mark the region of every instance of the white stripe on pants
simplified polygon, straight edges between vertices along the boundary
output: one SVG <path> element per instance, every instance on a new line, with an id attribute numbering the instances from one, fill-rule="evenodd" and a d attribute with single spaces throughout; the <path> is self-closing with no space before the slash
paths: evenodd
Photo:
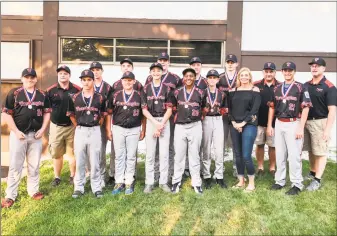
<path id="1" fill-rule="evenodd" d="M 41 156 L 42 148 L 42 139 L 34 139 L 35 132 L 31 132 L 27 134 L 25 139 L 23 140 L 18 139 L 12 130 L 10 133 L 10 161 L 6 193 L 6 198 L 11 198 L 9 199 L 15 200 L 17 196 L 18 188 L 20 181 L 25 159 L 27 156 L 27 191 L 29 196 L 32 196 L 39 191 L 39 168 Z"/>
<path id="2" fill-rule="evenodd" d="M 131 185 L 134 180 L 135 171 L 136 167 L 136 158 L 138 143 L 140 135 L 140 126 L 132 128 L 124 128 L 120 126 L 114 125 L 113 128 L 113 134 L 115 154 L 115 182 L 118 184 L 124 183 L 127 185 Z"/>
<path id="3" fill-rule="evenodd" d="M 147 120 L 146 137 L 146 167 L 145 165 L 146 177 L 145 184 L 152 185 L 154 184 L 154 171 L 155 159 L 157 140 L 159 140 L 159 163 L 160 173 L 159 184 L 167 184 L 168 180 L 169 158 L 169 150 L 170 130 L 170 126 L 169 122 L 166 122 L 162 135 L 158 138 L 154 138 L 153 135 L 156 130 L 155 125 L 149 120 Z M 161 122 L 163 118 L 161 117 L 154 117 L 159 122 Z"/>
<path id="4" fill-rule="evenodd" d="M 223 179 L 223 165 L 224 161 L 223 154 L 224 139 L 223 128 L 223 121 L 221 116 L 206 116 L 202 122 L 203 129 L 202 150 L 202 173 L 204 178 L 211 178 L 210 168 L 211 166 L 211 154 L 212 142 L 214 147 L 215 155 L 215 167 L 214 176 L 218 179 Z"/>
<path id="5" fill-rule="evenodd" d="M 195 122 L 187 124 L 176 124 L 175 128 L 174 141 L 175 150 L 174 165 L 174 173 L 172 183 L 173 184 L 181 182 L 183 172 L 185 167 L 186 152 L 188 146 L 189 165 L 190 175 L 191 173 L 192 186 L 201 186 L 202 182 L 200 176 L 200 159 L 199 152 L 201 144 L 202 136 L 202 128 L 201 121 L 197 121 L 199 122 Z"/>
<path id="6" fill-rule="evenodd" d="M 289 162 L 289 170 L 290 180 L 293 186 L 303 189 L 303 185 L 302 183 L 303 179 L 302 174 L 302 167 L 301 154 L 303 142 L 303 139 L 296 139 L 296 132 L 299 125 L 299 121 L 289 122 L 282 122 L 277 119 L 275 125 L 275 140 L 276 162 L 277 170 L 275 174 L 275 180 L 276 184 L 283 186 L 286 184 L 286 179 L 287 157 Z"/>
<path id="7" fill-rule="evenodd" d="M 74 151 L 76 159 L 76 171 L 74 183 L 75 187 L 75 191 L 79 191 L 84 193 L 85 177 L 85 172 L 86 160 L 89 159 L 90 167 L 90 179 L 91 189 L 93 193 L 98 191 L 102 191 L 101 184 L 100 160 L 101 152 L 101 131 L 100 126 L 88 127 L 81 126 L 77 126 L 75 131 L 74 144 Z"/>

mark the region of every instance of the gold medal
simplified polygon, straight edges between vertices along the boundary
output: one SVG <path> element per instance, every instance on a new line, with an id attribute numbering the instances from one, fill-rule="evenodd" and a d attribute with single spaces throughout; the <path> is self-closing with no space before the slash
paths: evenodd
<path id="1" fill-rule="evenodd" d="M 32 109 L 32 105 L 28 105 L 28 108 L 31 109 Z"/>
<path id="2" fill-rule="evenodd" d="M 186 108 L 188 108 L 188 105 L 183 106 Z"/>
<path id="3" fill-rule="evenodd" d="M 126 110 L 127 108 L 126 104 L 124 107 L 123 105 L 123 109 Z"/>
<path id="4" fill-rule="evenodd" d="M 211 112 L 214 112 L 214 109 L 210 109 Z"/>
<path id="5" fill-rule="evenodd" d="M 286 103 L 286 99 L 283 99 L 283 103 Z"/>
<path id="6" fill-rule="evenodd" d="M 158 103 L 157 99 L 154 103 L 154 104 L 158 104 Z"/>
<path id="7" fill-rule="evenodd" d="M 87 111 L 86 114 L 89 115 L 92 113 L 89 111 Z"/>

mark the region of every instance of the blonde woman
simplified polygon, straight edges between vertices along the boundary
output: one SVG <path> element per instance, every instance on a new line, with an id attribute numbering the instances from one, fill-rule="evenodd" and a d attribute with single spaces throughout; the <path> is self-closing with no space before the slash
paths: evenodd
<path id="1" fill-rule="evenodd" d="M 228 103 L 229 113 L 229 118 L 231 123 L 230 127 L 230 131 L 233 144 L 233 148 L 236 158 L 236 164 L 238 172 L 238 178 L 239 182 L 232 188 L 245 188 L 244 173 L 246 168 L 249 181 L 248 185 L 244 191 L 251 192 L 255 190 L 254 176 L 255 172 L 254 166 L 251 155 L 254 143 L 257 133 L 257 122 L 258 112 L 261 101 L 259 88 L 254 86 L 252 82 L 252 76 L 251 72 L 248 68 L 244 67 L 238 72 L 237 86 L 229 91 Z"/>

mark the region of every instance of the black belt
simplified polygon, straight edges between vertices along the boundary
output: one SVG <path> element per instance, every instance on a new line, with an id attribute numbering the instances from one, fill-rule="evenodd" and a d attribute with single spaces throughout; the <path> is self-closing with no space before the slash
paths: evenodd
<path id="1" fill-rule="evenodd" d="M 316 120 L 325 119 L 328 117 L 308 117 L 307 120 Z"/>
<path id="2" fill-rule="evenodd" d="M 222 116 L 219 114 L 215 114 L 217 115 L 205 115 L 208 116 L 212 117 L 217 116 Z"/>
<path id="3" fill-rule="evenodd" d="M 58 126 L 67 127 L 73 125 L 71 123 L 69 124 L 64 124 L 52 123 Z"/>
<path id="4" fill-rule="evenodd" d="M 89 127 L 95 127 L 100 125 L 91 125 L 91 126 L 86 124 L 82 125 L 83 124 L 78 124 L 78 126 Z"/>

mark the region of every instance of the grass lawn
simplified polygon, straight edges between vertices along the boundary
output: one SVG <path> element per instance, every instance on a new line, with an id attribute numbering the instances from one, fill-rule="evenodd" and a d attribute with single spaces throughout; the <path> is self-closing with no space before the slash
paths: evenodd
<path id="1" fill-rule="evenodd" d="M 67 184 L 69 172 L 65 172 L 62 177 L 64 180 L 58 188 L 53 188 L 49 185 L 53 178 L 53 172 L 51 161 L 46 161 L 41 168 L 41 189 L 46 195 L 45 199 L 39 202 L 31 200 L 26 194 L 26 178 L 21 182 L 18 199 L 11 209 L 2 209 L 1 216 L 2 235 L 103 235 L 114 234 L 177 235 L 196 234 L 203 235 L 207 234 L 224 235 L 258 235 L 262 234 L 287 235 L 310 235 L 314 234 L 327 235 L 336 235 L 336 163 L 328 163 L 324 178 L 324 185 L 321 190 L 314 192 L 303 192 L 298 196 L 286 196 L 285 193 L 289 186 L 285 189 L 280 191 L 269 191 L 270 186 L 274 182 L 268 173 L 262 178 L 256 180 L 257 190 L 253 193 L 245 193 L 240 190 L 229 189 L 224 191 L 217 186 L 209 190 L 204 190 L 203 196 L 197 196 L 190 187 L 190 181 L 186 181 L 181 192 L 175 195 L 165 193 L 157 188 L 152 195 L 146 195 L 142 192 L 144 185 L 144 163 L 138 163 L 138 180 L 135 193 L 129 196 L 124 195 L 112 196 L 110 188 L 105 190 L 105 196 L 101 199 L 95 199 L 87 185 L 85 197 L 78 199 L 71 199 L 73 188 Z M 226 162 L 227 171 L 224 178 L 231 187 L 235 181 L 232 175 L 231 162 Z M 303 162 L 304 175 L 308 170 L 308 161 Z M 6 184 L 1 184 L 3 197 Z"/>

